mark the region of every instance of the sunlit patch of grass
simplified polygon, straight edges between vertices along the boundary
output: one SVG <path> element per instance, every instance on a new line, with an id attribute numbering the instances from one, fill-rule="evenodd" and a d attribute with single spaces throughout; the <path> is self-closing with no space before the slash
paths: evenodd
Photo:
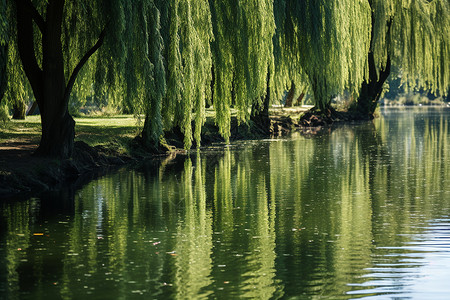
<path id="1" fill-rule="evenodd" d="M 75 141 L 83 141 L 92 146 L 100 145 L 117 150 L 121 152 L 128 152 L 128 148 L 131 140 L 135 138 L 142 130 L 144 117 L 138 118 L 132 115 L 119 115 L 103 116 L 97 116 L 75 117 L 76 126 L 75 129 Z M 24 120 L 11 120 L 4 123 L 0 128 L 0 143 L 13 142 L 26 142 L 38 144 L 41 136 L 41 123 L 40 116 L 29 116 Z M 298 115 L 302 111 L 308 108 L 292 108 L 288 109 L 280 107 L 272 107 L 270 111 L 271 115 L 276 116 Z M 212 107 L 206 109 L 206 117 L 209 123 L 214 123 L 215 113 L 214 108 Z M 237 116 L 236 110 L 231 108 L 231 117 Z"/>
<path id="2" fill-rule="evenodd" d="M 139 134 L 142 129 L 142 124 L 138 124 L 137 119 L 131 115 L 116 115 L 118 116 L 104 117 L 89 117 L 75 118 L 76 124 L 76 140 L 83 141 L 92 146 L 101 145 L 118 150 L 120 152 L 128 152 L 128 146 L 130 141 Z"/>
<path id="3" fill-rule="evenodd" d="M 10 120 L 3 124 L 0 128 L 0 143 L 22 141 L 26 140 L 33 143 L 37 143 L 40 137 L 41 131 L 40 116 L 31 116 L 24 120 Z"/>
<path id="4" fill-rule="evenodd" d="M 121 149 L 125 151 L 129 141 L 135 137 L 141 130 L 143 124 L 138 124 L 137 119 L 131 115 L 118 115 L 106 117 L 89 117 L 75 118 L 76 126 L 75 130 L 76 134 L 75 141 L 83 141 L 92 146 L 100 145 L 111 146 L 116 149 Z M 28 141 L 32 143 L 38 143 L 41 135 L 41 125 L 40 116 L 29 116 L 24 120 L 11 120 L 5 123 L 0 129 L 0 143 L 23 141 Z"/>

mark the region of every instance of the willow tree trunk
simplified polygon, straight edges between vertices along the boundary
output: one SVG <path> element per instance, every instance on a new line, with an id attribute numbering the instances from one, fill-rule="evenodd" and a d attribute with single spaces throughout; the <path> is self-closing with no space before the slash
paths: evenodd
<path id="1" fill-rule="evenodd" d="M 45 20 L 40 16 L 29 0 L 16 0 L 17 10 L 18 48 L 25 72 L 29 80 L 41 114 L 42 135 L 39 147 L 36 151 L 37 155 L 67 158 L 71 156 L 73 148 L 75 122 L 69 114 L 67 102 L 64 98 L 66 86 L 64 72 L 64 65 L 61 38 L 61 29 L 64 5 L 64 0 L 48 0 Z M 42 34 L 42 70 L 38 65 L 34 50 L 33 29 L 33 21 L 35 22 Z"/>
<path id="2" fill-rule="evenodd" d="M 72 155 L 74 137 L 75 135 L 75 123 L 68 111 L 68 100 L 64 99 L 66 89 L 64 71 L 64 64 L 61 39 L 62 18 L 64 5 L 64 1 L 61 0 L 49 1 L 46 19 L 46 28 L 44 32 L 42 41 L 43 47 L 43 101 L 38 102 L 41 114 L 42 132 L 41 142 L 37 151 L 37 154 L 53 156 L 68 157 Z"/>
<path id="3" fill-rule="evenodd" d="M 305 94 L 304 90 L 299 96 L 296 101 L 296 104 L 294 105 L 301 105 L 302 102 L 305 95 Z"/>
<path id="4" fill-rule="evenodd" d="M 372 24 L 370 47 L 368 55 L 369 78 L 365 81 L 362 84 L 356 106 L 356 113 L 362 118 L 372 118 L 383 90 L 383 86 L 390 74 L 391 67 L 390 50 L 390 32 L 392 21 L 392 19 L 387 22 L 386 42 L 388 54 L 386 64 L 378 73 L 376 67 L 373 50 L 374 36 L 375 15 L 373 11 L 372 12 L 371 18 Z"/>
<path id="5" fill-rule="evenodd" d="M 369 53 L 368 57 L 369 67 L 369 77 L 368 81 L 363 82 L 360 91 L 359 97 L 357 103 L 357 113 L 361 115 L 361 117 L 367 117 L 372 118 L 377 106 L 379 100 L 383 91 L 383 86 L 390 73 L 390 67 L 391 65 L 389 57 L 385 69 L 380 71 L 380 76 L 378 76 L 375 67 L 374 57 L 373 53 Z"/>
<path id="6" fill-rule="evenodd" d="M 295 85 L 294 81 L 291 82 L 291 87 L 286 97 L 285 107 L 292 107 L 293 105 L 293 101 L 295 93 L 296 88 Z"/>
<path id="7" fill-rule="evenodd" d="M 263 101 L 255 101 L 252 105 L 250 118 L 254 123 L 256 125 L 265 132 L 270 132 L 271 128 L 270 129 L 271 123 L 269 116 L 270 96 L 270 72 L 268 72 L 267 77 L 266 94 L 262 100 Z"/>
<path id="8" fill-rule="evenodd" d="M 26 106 L 23 100 L 24 99 L 16 99 L 14 104 L 13 107 L 13 114 L 12 118 L 18 120 L 24 120 L 26 116 Z"/>
<path id="9" fill-rule="evenodd" d="M 63 53 L 61 40 L 63 15 L 65 0 L 47 0 L 45 19 L 38 12 L 30 0 L 16 0 L 17 14 L 18 49 L 24 70 L 32 88 L 41 116 L 42 134 L 40 144 L 35 153 L 41 156 L 67 158 L 72 155 L 75 132 L 75 123 L 68 111 L 68 103 L 70 94 L 77 75 L 89 58 L 103 43 L 105 30 L 101 33 L 98 41 L 83 57 L 74 69 L 66 85 Z M 35 50 L 33 28 L 33 21 L 42 34 L 42 68 L 38 65 Z"/>

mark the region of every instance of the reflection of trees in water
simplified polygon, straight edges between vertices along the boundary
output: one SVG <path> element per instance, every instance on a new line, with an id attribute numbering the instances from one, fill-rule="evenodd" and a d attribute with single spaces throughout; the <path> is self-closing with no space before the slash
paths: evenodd
<path id="1" fill-rule="evenodd" d="M 187 299 L 198 299 L 205 298 L 212 292 L 202 289 L 211 285 L 213 281 L 210 276 L 212 265 L 211 257 L 212 243 L 212 225 L 211 212 L 206 210 L 206 198 L 204 182 L 204 167 L 199 157 L 197 157 L 195 170 L 191 161 L 188 157 L 184 164 L 184 171 L 181 180 L 182 197 L 184 198 L 184 214 L 177 226 L 175 242 L 174 274 L 175 272 L 174 284 L 176 291 L 176 298 Z"/>
<path id="2" fill-rule="evenodd" d="M 258 299 L 278 298 L 283 294 L 280 280 L 276 279 L 275 260 L 275 233 L 274 229 L 275 215 L 275 202 L 270 199 L 268 182 L 269 180 L 268 147 L 250 146 L 239 152 L 226 151 L 216 167 L 214 190 L 214 232 L 217 236 L 213 253 L 214 261 L 213 277 L 218 284 L 214 288 L 218 297 L 226 298 L 243 297 Z"/>
<path id="3" fill-rule="evenodd" d="M 409 237 L 397 233 L 420 233 L 417 224 L 448 212 L 450 165 L 449 123 L 445 115 L 435 119 L 419 119 L 405 114 L 393 120 L 380 119 L 368 124 L 339 128 L 318 138 L 295 137 L 290 141 L 250 142 L 241 146 L 239 150 L 228 149 L 214 153 L 177 159 L 147 166 L 134 171 L 122 171 L 90 183 L 78 191 L 71 190 L 45 195 L 40 199 L 2 205 L 2 222 L 5 226 L 1 252 L 7 285 L 0 286 L 9 296 L 24 290 L 36 295 L 47 295 L 66 298 L 89 293 L 106 297 L 128 297 L 132 293 L 175 298 L 205 298 L 214 294 L 221 297 L 275 298 L 300 294 L 336 294 L 351 290 L 346 284 L 364 282 L 361 277 L 372 264 L 377 245 L 402 245 Z M 33 236 L 41 230 L 45 236 Z"/>
<path id="4" fill-rule="evenodd" d="M 1 233 L 5 235 L 0 241 L 0 253 L 2 257 L 0 258 L 1 272 L 0 289 L 7 298 L 16 294 L 17 294 L 20 289 L 20 279 L 18 270 L 21 270 L 21 261 L 26 258 L 26 252 L 32 242 L 30 238 L 33 234 L 32 220 L 33 216 L 33 207 L 37 204 L 33 201 L 28 201 L 15 204 L 14 206 L 10 206 L 2 207 L 2 226 L 6 224 Z"/>
<path id="5" fill-rule="evenodd" d="M 392 168 L 390 172 L 386 172 L 387 167 L 381 166 L 379 176 L 384 172 L 384 177 L 378 180 L 385 180 L 386 193 L 377 193 L 376 197 L 380 203 L 381 209 L 379 215 L 385 218 L 384 223 L 390 224 L 397 231 L 410 225 L 410 215 L 401 212 L 420 212 L 416 217 L 422 222 L 430 219 L 435 215 L 441 213 L 447 206 L 445 191 L 449 184 L 449 171 L 450 165 L 448 164 L 450 152 L 449 143 L 449 124 L 447 115 L 440 113 L 437 117 L 427 114 L 413 113 L 409 110 L 394 110 L 388 114 L 390 122 L 377 122 L 377 128 L 389 155 Z M 383 227 L 378 229 L 382 231 Z"/>
<path id="6" fill-rule="evenodd" d="M 361 274 L 370 261 L 371 246 L 370 221 L 370 203 L 365 196 L 367 183 L 364 172 L 364 164 L 361 158 L 361 151 L 357 141 L 357 134 L 347 128 L 341 128 L 319 138 L 297 139 L 284 146 L 275 144 L 271 154 L 272 177 L 277 180 L 275 191 L 280 199 L 293 199 L 277 210 L 277 239 L 284 239 L 278 248 L 278 258 L 285 282 L 289 295 L 301 292 L 308 294 L 334 294 L 351 289 L 345 285 Z M 283 252 L 289 255 L 283 256 Z M 278 161 L 279 156 L 283 158 Z"/>

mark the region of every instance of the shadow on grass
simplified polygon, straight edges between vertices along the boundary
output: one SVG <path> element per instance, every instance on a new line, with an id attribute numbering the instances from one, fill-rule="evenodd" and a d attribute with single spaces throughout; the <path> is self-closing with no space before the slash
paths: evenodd
<path id="1" fill-rule="evenodd" d="M 32 117 L 26 120 L 12 120 L 7 122 L 0 125 L 0 143 L 23 141 L 27 141 L 29 142 L 36 143 L 40 140 L 41 130 L 40 118 Z"/>
<path id="2" fill-rule="evenodd" d="M 103 118 L 94 117 L 90 118 L 75 118 L 76 126 L 75 130 L 76 134 L 76 140 L 83 141 L 92 146 L 102 145 L 115 146 L 112 148 L 124 148 L 124 150 L 128 150 L 128 146 L 131 140 L 139 133 L 140 129 L 136 121 L 136 119 L 131 116 L 113 116 L 115 117 Z"/>
<path id="3" fill-rule="evenodd" d="M 102 117 L 93 117 L 75 118 L 76 124 L 75 131 L 76 135 L 75 140 L 83 141 L 92 146 L 100 145 L 119 144 L 128 144 L 139 132 L 141 128 L 134 117 L 129 115 L 118 115 L 120 116 Z M 40 116 L 31 116 L 24 120 L 12 120 L 0 126 L 0 144 L 11 143 L 21 141 L 21 142 L 38 143 L 41 135 Z"/>

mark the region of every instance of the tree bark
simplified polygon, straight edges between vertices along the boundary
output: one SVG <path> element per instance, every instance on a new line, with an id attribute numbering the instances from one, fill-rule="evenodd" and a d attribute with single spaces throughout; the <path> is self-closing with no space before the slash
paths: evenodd
<path id="1" fill-rule="evenodd" d="M 301 104 L 302 101 L 305 95 L 305 92 L 302 92 L 297 99 L 295 104 L 297 105 Z"/>
<path id="2" fill-rule="evenodd" d="M 326 80 L 320 76 L 315 75 L 309 76 L 312 90 L 313 91 L 314 99 L 314 107 L 310 110 L 320 113 L 329 113 L 331 107 L 331 103 L 330 99 L 325 99 L 317 97 L 322 93 L 318 92 L 324 87 L 322 86 L 326 85 Z"/>
<path id="3" fill-rule="evenodd" d="M 266 94 L 261 101 L 255 101 L 252 105 L 251 114 L 250 118 L 254 123 L 256 125 L 265 132 L 270 132 L 271 128 L 271 122 L 269 117 L 270 95 L 270 71 L 268 71 L 267 76 Z"/>
<path id="4" fill-rule="evenodd" d="M 20 56 L 25 73 L 31 85 L 41 116 L 42 134 L 40 144 L 35 155 L 65 158 L 72 156 L 75 132 L 75 123 L 68 110 L 69 96 L 78 73 L 89 58 L 102 45 L 106 30 L 103 30 L 97 42 L 83 57 L 74 69 L 67 86 L 65 82 L 64 61 L 61 39 L 63 15 L 65 0 L 48 0 L 46 10 L 45 21 L 29 0 L 16 0 L 17 10 L 18 47 Z M 42 34 L 42 50 L 43 54 L 42 69 L 38 65 L 34 48 L 33 21 L 36 23 Z"/>
<path id="5" fill-rule="evenodd" d="M 36 153 L 37 155 L 67 158 L 72 155 L 75 132 L 75 123 L 68 111 L 68 102 L 64 100 L 65 89 L 64 64 L 61 39 L 62 20 L 64 5 L 64 0 L 50 0 L 47 5 L 45 26 L 42 35 L 43 63 L 43 87 L 42 85 L 43 101 L 39 104 L 41 115 L 42 132 L 41 141 Z"/>
<path id="6" fill-rule="evenodd" d="M 383 85 L 390 73 L 390 58 L 388 57 L 387 63 L 384 70 L 380 70 L 380 76 L 378 77 L 375 70 L 374 75 L 369 71 L 370 75 L 368 81 L 363 82 L 360 91 L 359 97 L 357 103 L 357 112 L 363 117 L 367 117 L 372 118 L 383 90 Z M 375 68 L 375 64 L 374 60 L 373 53 L 369 53 L 369 69 Z"/>
<path id="7" fill-rule="evenodd" d="M 37 110 L 38 106 L 36 101 L 33 101 L 32 105 L 31 105 L 26 113 L 26 115 L 31 115 L 35 114 L 36 110 Z"/>
<path id="8" fill-rule="evenodd" d="M 214 66 L 212 63 L 211 70 L 211 76 L 212 74 L 210 86 L 211 94 L 211 98 L 206 100 L 206 108 L 208 108 L 213 105 L 214 93 L 215 77 Z"/>
<path id="9" fill-rule="evenodd" d="M 16 99 L 13 105 L 13 114 L 12 118 L 18 120 L 24 120 L 26 116 L 26 106 L 23 100 L 24 99 Z"/>
<path id="10" fill-rule="evenodd" d="M 293 105 L 293 101 L 296 88 L 295 85 L 294 81 L 291 82 L 291 87 L 286 97 L 285 107 L 292 107 Z"/>

